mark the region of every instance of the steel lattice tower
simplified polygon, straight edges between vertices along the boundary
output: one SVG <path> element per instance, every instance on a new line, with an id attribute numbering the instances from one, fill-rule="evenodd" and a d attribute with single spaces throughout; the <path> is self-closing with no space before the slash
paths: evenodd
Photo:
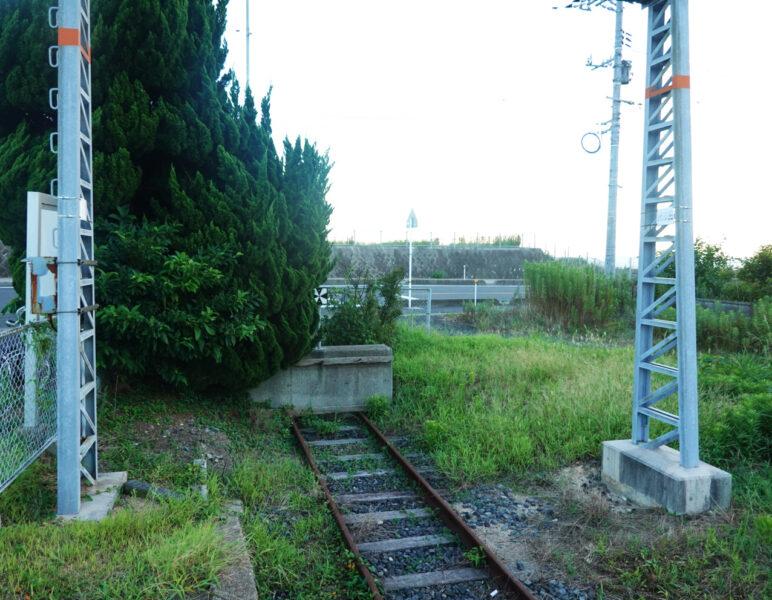
<path id="1" fill-rule="evenodd" d="M 58 30 L 58 46 L 51 49 L 50 65 L 58 68 L 58 89 L 50 91 L 51 104 L 58 112 L 58 129 L 55 147 L 58 160 L 58 179 L 52 182 L 52 195 L 57 196 L 59 239 L 58 264 L 57 358 L 58 404 L 57 423 L 58 515 L 77 515 L 80 511 L 80 488 L 81 474 L 93 485 L 98 477 L 97 458 L 95 316 L 93 213 L 91 90 L 90 0 L 60 0 L 58 8 L 52 8 L 49 14 L 50 25 Z"/>
<path id="2" fill-rule="evenodd" d="M 692 217 L 691 144 L 688 15 L 688 0 L 654 0 L 648 3 L 648 36 L 641 236 L 639 258 L 632 442 L 653 448 L 679 440 L 682 467 L 696 467 L 699 461 L 693 228 Z M 651 441 L 649 427 L 652 418 L 671 426 L 671 430 Z M 678 415 L 654 406 L 675 395 L 678 399 Z M 675 307 L 676 320 L 664 319 L 662 313 L 670 307 Z M 662 276 L 671 265 L 675 266 L 675 278 Z"/>

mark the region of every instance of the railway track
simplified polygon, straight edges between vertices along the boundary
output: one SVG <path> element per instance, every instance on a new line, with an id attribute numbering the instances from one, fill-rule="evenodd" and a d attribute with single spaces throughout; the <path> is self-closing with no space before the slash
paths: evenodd
<path id="1" fill-rule="evenodd" d="M 397 449 L 405 440 L 386 437 L 360 412 L 341 422 L 326 422 L 316 417 L 306 426 L 294 418 L 292 428 L 326 496 L 327 502 L 361 573 L 376 600 L 418 600 L 437 598 L 473 600 L 486 598 L 534 600 L 534 596 L 457 515 L 427 480 L 432 478 L 431 470 L 410 464 L 407 458 L 421 458 L 407 453 L 404 457 Z"/>

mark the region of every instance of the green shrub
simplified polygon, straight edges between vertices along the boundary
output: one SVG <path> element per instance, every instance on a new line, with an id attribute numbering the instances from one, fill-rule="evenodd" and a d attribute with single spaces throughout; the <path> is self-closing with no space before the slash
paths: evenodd
<path id="1" fill-rule="evenodd" d="M 738 311 L 723 312 L 719 303 L 711 309 L 697 306 L 696 317 L 697 341 L 699 349 L 708 352 L 722 351 L 727 352 L 752 352 L 760 354 L 768 353 L 772 347 L 772 296 L 758 300 L 753 306 L 753 317 L 748 317 Z M 664 319 L 675 320 L 675 309 L 669 309 L 661 314 Z"/>
<path id="2" fill-rule="evenodd" d="M 387 397 L 380 395 L 374 395 L 367 398 L 365 401 L 367 415 L 372 419 L 377 419 L 385 415 L 388 411 L 390 403 L 389 399 Z"/>
<path id="3" fill-rule="evenodd" d="M 326 239 L 331 208 L 325 199 L 331 162 L 309 142 L 285 140 L 281 157 L 273 142 L 270 112 L 270 91 L 257 106 L 249 88 L 243 92 L 232 71 L 226 69 L 227 48 L 224 44 L 227 2 L 182 0 L 178 2 L 112 0 L 92 3 L 94 61 L 93 80 L 93 158 L 96 260 L 100 371 L 168 384 L 210 390 L 249 388 L 298 360 L 311 348 L 318 325 L 318 310 L 312 294 L 330 271 L 330 247 Z M 0 238 L 14 250 L 10 261 L 17 293 L 23 298 L 25 231 L 25 190 L 44 190 L 55 173 L 56 159 L 43 142 L 55 128 L 55 112 L 48 106 L 47 91 L 56 84 L 56 70 L 40 68 L 40 59 L 57 34 L 45 26 L 48 4 L 42 0 L 0 2 L 0 60 L 4 74 L 14 74 L 9 85 L 4 75 L 0 84 L 0 197 L 5 198 L 0 218 Z M 19 53 L 16 40 L 31 40 Z"/>
<path id="4" fill-rule="evenodd" d="M 720 399 L 722 403 L 710 416 L 709 420 L 702 425 L 701 442 L 705 459 L 719 461 L 740 457 L 755 460 L 769 461 L 772 457 L 772 362 L 767 358 L 746 353 L 727 357 L 707 355 L 701 357 L 699 378 L 702 396 L 712 399 Z"/>
<path id="5" fill-rule="evenodd" d="M 632 286 L 627 277 L 608 278 L 592 266 L 547 262 L 536 263 L 526 262 L 524 268 L 525 281 L 528 288 L 528 298 L 532 306 L 547 317 L 570 327 L 600 326 L 609 322 L 633 307 Z"/>
<path id="6" fill-rule="evenodd" d="M 352 286 L 339 293 L 333 294 L 328 305 L 331 315 L 325 315 L 322 321 L 320 332 L 322 342 L 326 345 L 349 345 L 383 343 L 392 344 L 397 319 L 401 314 L 401 304 L 400 293 L 404 270 L 399 268 L 378 279 L 367 276 L 356 276 L 349 274 L 346 281 Z"/>
<path id="7" fill-rule="evenodd" d="M 447 273 L 443 270 L 439 269 L 431 272 L 430 277 L 430 278 L 435 279 L 446 279 L 447 277 Z"/>
<path id="8" fill-rule="evenodd" d="M 743 265 L 738 272 L 738 277 L 747 287 L 750 300 L 757 299 L 766 296 L 772 296 L 772 245 L 765 245 L 753 256 L 743 261 Z"/>

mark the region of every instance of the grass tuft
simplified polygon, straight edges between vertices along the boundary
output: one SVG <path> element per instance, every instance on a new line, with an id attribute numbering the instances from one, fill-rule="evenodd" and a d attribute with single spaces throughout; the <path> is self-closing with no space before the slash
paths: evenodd
<path id="1" fill-rule="evenodd" d="M 0 529 L 0 589 L 17 591 L 37 599 L 77 598 L 81 600 L 183 598 L 186 594 L 204 590 L 215 582 L 217 573 L 229 562 L 229 549 L 217 531 L 215 518 L 202 500 L 190 497 L 180 501 L 171 501 L 139 511 L 126 509 L 117 511 L 98 523 L 81 522 L 19 525 Z"/>

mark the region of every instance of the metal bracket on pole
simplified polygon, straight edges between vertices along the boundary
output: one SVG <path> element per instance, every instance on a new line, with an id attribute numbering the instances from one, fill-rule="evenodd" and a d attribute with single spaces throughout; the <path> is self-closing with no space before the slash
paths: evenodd
<path id="1" fill-rule="evenodd" d="M 648 38 L 641 237 L 639 256 L 632 442 L 652 448 L 678 440 L 680 448 L 680 464 L 684 467 L 696 467 L 699 461 L 694 263 L 692 212 L 691 147 L 688 15 L 688 0 L 654 0 L 648 4 Z M 649 429 L 651 417 L 672 428 L 651 441 Z M 678 414 L 654 406 L 663 402 L 674 404 L 676 395 Z M 675 278 L 665 277 L 663 271 L 675 264 Z M 675 307 L 675 320 L 664 319 L 664 312 Z"/>
<path id="2" fill-rule="evenodd" d="M 90 0 L 61 0 L 50 25 L 58 30 L 58 51 L 52 64 L 58 68 L 58 84 L 55 107 L 58 113 L 57 160 L 59 255 L 57 329 L 57 427 L 58 515 L 73 516 L 80 513 L 80 483 L 82 475 L 93 485 L 98 477 L 97 461 L 95 317 L 94 270 L 91 90 Z"/>

